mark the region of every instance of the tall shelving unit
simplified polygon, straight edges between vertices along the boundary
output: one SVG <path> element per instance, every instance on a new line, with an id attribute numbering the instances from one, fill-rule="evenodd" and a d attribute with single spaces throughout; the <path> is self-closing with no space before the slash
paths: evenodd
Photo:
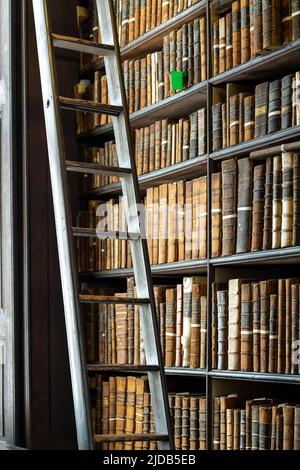
<path id="1" fill-rule="evenodd" d="M 255 83 L 296 70 L 300 57 L 300 39 L 268 52 L 230 70 L 216 76 L 212 76 L 212 18 L 216 11 L 220 12 L 231 4 L 231 0 L 218 1 L 202 0 L 175 17 L 143 35 L 122 49 L 121 54 L 124 59 L 135 59 L 146 53 L 155 51 L 162 47 L 162 39 L 165 34 L 205 13 L 207 32 L 207 80 L 180 92 L 164 100 L 133 113 L 130 117 L 132 128 L 140 128 L 160 119 L 186 116 L 205 105 L 207 110 L 207 154 L 160 170 L 141 175 L 139 179 L 141 190 L 169 181 L 184 179 L 192 179 L 202 175 L 207 175 L 207 190 L 208 214 L 210 213 L 211 195 L 210 180 L 220 161 L 231 158 L 247 157 L 252 151 L 264 149 L 271 146 L 299 140 L 300 126 L 296 126 L 214 152 L 212 150 L 212 118 L 211 111 L 213 91 L 217 87 L 221 87 L 229 83 L 247 82 Z M 207 356 L 206 369 L 165 368 L 170 391 L 177 390 L 174 377 L 185 377 L 184 389 L 179 391 L 187 391 L 190 386 L 193 391 L 206 391 L 207 403 L 207 448 L 212 449 L 212 434 L 213 396 L 237 392 L 247 394 L 251 397 L 274 395 L 281 399 L 296 399 L 300 388 L 300 375 L 261 373 L 212 370 L 211 359 L 211 284 L 216 281 L 225 281 L 237 277 L 252 279 L 269 279 L 282 273 L 287 277 L 297 275 L 297 265 L 300 260 L 300 247 L 294 247 L 247 253 L 215 258 L 211 257 L 210 217 L 208 217 L 207 232 L 207 259 L 185 261 L 151 266 L 154 281 L 164 279 L 174 279 L 174 283 L 181 277 L 191 275 L 206 275 L 208 281 Z M 133 273 L 131 269 L 119 269 L 107 271 L 82 273 L 80 277 L 82 282 L 99 282 L 125 279 Z M 100 144 L 113 137 L 112 126 L 108 124 L 97 128 L 78 138 L 80 143 Z M 108 199 L 119 194 L 121 186 L 115 183 L 81 194 L 82 199 Z M 92 77 L 93 72 L 102 68 L 104 63 L 100 60 L 91 66 L 80 71 L 80 78 Z M 88 370 L 94 372 L 102 368 L 95 365 L 87 365 Z M 143 367 L 135 373 L 143 373 Z M 118 373 L 122 372 L 122 368 L 118 368 Z"/>

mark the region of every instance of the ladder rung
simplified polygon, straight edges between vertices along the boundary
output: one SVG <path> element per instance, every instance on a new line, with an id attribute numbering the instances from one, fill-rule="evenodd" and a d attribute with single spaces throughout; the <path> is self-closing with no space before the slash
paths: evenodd
<path id="1" fill-rule="evenodd" d="M 110 239 L 131 240 L 136 240 L 140 239 L 141 235 L 138 233 L 129 232 L 109 231 L 100 231 L 96 229 L 84 228 L 73 227 L 73 235 L 76 237 L 80 237 L 84 238 L 85 237 L 89 238 L 90 237 L 96 237 L 100 239 Z"/>
<path id="2" fill-rule="evenodd" d="M 160 371 L 159 366 L 155 365 L 138 365 L 126 364 L 122 365 L 118 364 L 119 365 L 113 364 L 102 364 L 97 363 L 93 364 L 88 364 L 86 368 L 90 371 L 106 372 L 104 371 L 115 372 L 137 372 L 142 373 L 153 372 Z"/>
<path id="3" fill-rule="evenodd" d="M 90 112 L 94 113 L 105 114 L 113 116 L 118 116 L 122 111 L 122 106 L 108 105 L 86 100 L 81 100 L 73 98 L 68 98 L 59 96 L 59 101 L 62 109 L 66 109 L 85 112 Z"/>
<path id="4" fill-rule="evenodd" d="M 154 434 L 148 433 L 150 434 L 128 434 L 120 435 L 110 434 L 96 435 L 95 434 L 94 439 L 96 443 L 105 442 L 122 442 L 133 441 L 131 442 L 140 441 L 168 441 L 169 439 L 168 435 L 160 434 Z"/>
<path id="5" fill-rule="evenodd" d="M 64 49 L 86 53 L 95 55 L 108 56 L 113 54 L 115 50 L 113 45 L 99 44 L 78 38 L 70 37 L 57 34 L 52 34 L 53 42 L 54 47 Z"/>
<path id="6" fill-rule="evenodd" d="M 95 163 L 66 161 L 66 167 L 67 171 L 80 173 L 91 174 L 98 174 L 98 173 L 116 176 L 123 176 L 131 173 L 131 169 L 127 168 L 121 168 L 112 166 L 102 165 Z"/>
<path id="7" fill-rule="evenodd" d="M 96 303 L 117 304 L 125 304 L 123 305 L 131 304 L 135 305 L 138 304 L 142 305 L 149 304 L 149 299 L 136 298 L 124 297 L 111 296 L 95 295 L 80 295 L 80 301 L 83 303 Z"/>

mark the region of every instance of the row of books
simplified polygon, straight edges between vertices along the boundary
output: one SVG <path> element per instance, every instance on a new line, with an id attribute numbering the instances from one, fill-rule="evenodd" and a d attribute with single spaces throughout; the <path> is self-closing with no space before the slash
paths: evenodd
<path id="1" fill-rule="evenodd" d="M 280 1 L 252 0 L 237 0 L 232 2 L 227 12 L 212 23 L 213 34 L 213 73 L 216 75 L 246 62 L 260 54 L 278 47 L 300 37 L 299 2 L 291 0 Z"/>
<path id="2" fill-rule="evenodd" d="M 212 367 L 218 369 L 239 370 L 269 373 L 296 374 L 300 373 L 299 348 L 300 350 L 299 280 L 294 279 L 265 280 L 252 282 L 239 279 L 233 279 L 224 285 L 213 284 L 212 317 Z"/>
<path id="3" fill-rule="evenodd" d="M 175 286 L 154 286 L 154 292 L 161 345 L 165 367 L 174 367 L 206 368 L 207 320 L 207 287 L 206 278 L 196 277 L 184 277 L 182 283 Z M 85 304 L 83 308 L 85 323 L 85 331 L 87 354 L 87 361 L 91 363 L 122 364 L 142 365 L 146 363 L 143 342 L 143 336 L 140 330 L 140 317 L 139 306 L 121 305 L 95 305 Z M 127 282 L 127 292 L 115 295 L 119 297 L 133 297 L 135 293 L 134 280 L 130 277 Z"/>
<path id="4" fill-rule="evenodd" d="M 212 175 L 212 211 L 211 215 L 212 227 L 212 256 L 229 255 L 240 253 L 296 246 L 300 244 L 300 221 L 299 174 L 300 170 L 299 153 L 285 153 L 281 155 L 267 158 L 266 162 L 255 162 L 248 157 L 239 160 L 231 159 L 221 162 L 222 171 Z"/>
<path id="5" fill-rule="evenodd" d="M 215 397 L 214 402 L 213 435 L 213 450 L 300 450 L 300 405 L 286 403 L 282 403 L 278 400 L 267 398 L 256 398 L 248 400 L 236 394 L 231 395 Z"/>
<path id="6" fill-rule="evenodd" d="M 206 259 L 206 242 L 207 211 L 206 206 L 206 175 L 191 181 L 181 181 L 173 183 L 167 183 L 154 188 L 148 188 L 144 204 L 140 208 L 141 229 L 146 228 L 143 236 L 147 237 L 150 260 L 151 264 L 159 264 L 194 259 Z M 118 239 L 82 238 L 77 240 L 78 258 L 78 267 L 81 272 L 126 268 L 132 267 L 132 262 L 128 242 L 124 239 Z M 89 211 L 80 211 L 77 221 L 77 227 L 85 227 L 96 228 L 100 231 L 126 232 L 126 225 L 123 201 L 121 197 L 104 202 L 96 201 L 89 201 Z"/>
<path id="7" fill-rule="evenodd" d="M 155 433 L 155 428 L 147 377 L 138 378 L 130 376 L 104 378 L 100 375 L 89 376 L 89 384 L 92 402 L 92 421 L 95 434 L 115 434 L 119 435 L 136 433 L 141 434 Z M 200 394 L 186 393 L 170 393 L 169 402 L 176 450 L 205 450 L 206 446 L 206 397 Z M 156 442 L 138 442 L 115 443 L 111 442 L 102 444 L 102 450 L 123 450 L 127 451 L 156 450 L 157 446 Z"/>
<path id="8" fill-rule="evenodd" d="M 104 143 L 102 147 L 91 147 L 83 145 L 81 149 L 81 161 L 88 163 L 94 163 L 103 165 L 107 166 L 111 166 L 118 167 L 118 161 L 116 149 L 116 145 L 114 141 L 109 141 Z M 119 178 L 114 176 L 109 176 L 101 173 L 93 175 L 91 174 L 85 174 L 81 176 L 81 180 L 80 185 L 83 192 L 98 188 L 105 185 L 119 182 Z"/>
<path id="9" fill-rule="evenodd" d="M 291 74 L 275 81 L 262 83 L 256 86 L 254 92 L 250 89 L 243 86 L 239 87 L 236 85 L 228 84 L 225 98 L 212 106 L 213 146 L 214 151 L 252 139 L 262 137 L 262 136 L 300 124 L 300 115 L 299 100 L 300 92 L 299 88 L 300 82 L 300 75 L 297 71 L 296 74 Z"/>

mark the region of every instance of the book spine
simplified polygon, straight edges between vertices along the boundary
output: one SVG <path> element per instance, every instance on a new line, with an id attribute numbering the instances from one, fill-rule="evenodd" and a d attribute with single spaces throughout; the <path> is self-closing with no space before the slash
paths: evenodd
<path id="1" fill-rule="evenodd" d="M 254 137 L 257 138 L 261 136 L 266 135 L 268 128 L 268 112 L 269 90 L 269 83 L 265 82 L 256 86 L 255 91 L 255 130 Z"/>
<path id="2" fill-rule="evenodd" d="M 202 345 L 200 339 L 201 335 L 200 312 L 200 295 L 199 284 L 194 284 L 192 287 L 192 302 L 191 325 L 191 337 L 190 360 L 190 368 L 199 368 L 200 360 L 200 349 Z"/>
<path id="3" fill-rule="evenodd" d="M 292 123 L 292 110 L 293 80 L 293 75 L 288 75 L 282 78 L 281 99 L 281 129 L 285 129 L 291 127 Z"/>
<path id="4" fill-rule="evenodd" d="M 253 10 L 253 56 L 255 56 L 260 53 L 262 52 L 263 46 L 263 33 L 262 10 L 262 0 L 252 0 Z"/>
<path id="5" fill-rule="evenodd" d="M 165 353 L 165 366 L 170 367 L 174 365 L 175 359 L 175 351 L 176 329 L 176 289 L 166 289 L 166 330 Z"/>
<path id="6" fill-rule="evenodd" d="M 226 32 L 225 17 L 221 17 L 219 20 L 219 70 L 219 74 L 223 73 L 226 69 Z"/>
<path id="7" fill-rule="evenodd" d="M 190 437 L 189 450 L 198 450 L 199 434 L 199 398 L 197 397 L 192 397 L 191 395 L 190 400 Z"/>
<path id="8" fill-rule="evenodd" d="M 281 3 L 281 10 L 282 34 L 283 43 L 287 43 L 291 41 L 292 37 L 292 27 L 291 4 L 291 0 L 282 0 Z"/>
<path id="9" fill-rule="evenodd" d="M 256 166 L 254 169 L 253 190 L 253 204 L 252 227 L 252 236 L 251 251 L 257 251 L 262 249 L 263 233 L 263 227 L 264 203 L 265 181 L 265 164 Z"/>
<path id="10" fill-rule="evenodd" d="M 219 150 L 223 148 L 222 135 L 222 103 L 218 103 L 212 106 L 212 125 L 213 137 L 212 148 L 213 152 Z"/>
<path id="11" fill-rule="evenodd" d="M 285 369 L 285 326 L 286 304 L 286 291 L 285 280 L 279 279 L 278 284 L 278 334 L 277 357 L 277 373 L 284 373 Z"/>
<path id="12" fill-rule="evenodd" d="M 246 63 L 250 58 L 250 27 L 249 4 L 249 0 L 241 0 L 240 3 L 241 30 L 241 63 Z"/>
<path id="13" fill-rule="evenodd" d="M 269 84 L 269 94 L 268 117 L 268 133 L 272 133 L 281 129 L 281 80 L 275 80 Z"/>
<path id="14" fill-rule="evenodd" d="M 252 305 L 251 284 L 243 284 L 241 287 L 241 371 L 252 371 L 252 341 L 253 337 L 252 324 Z"/>
<path id="15" fill-rule="evenodd" d="M 293 352 L 296 348 L 295 346 L 299 340 L 298 334 L 299 330 L 299 284 L 293 284 L 291 287 L 291 347 L 292 345 L 291 351 L 292 355 L 291 359 L 291 374 L 298 374 L 298 365 L 293 356 Z"/>
<path id="16" fill-rule="evenodd" d="M 272 220 L 272 248 L 280 248 L 281 244 L 281 236 L 282 214 L 282 161 L 281 156 L 275 156 L 273 160 L 273 197 Z"/>
<path id="17" fill-rule="evenodd" d="M 217 325 L 218 332 L 217 339 L 218 342 L 217 355 L 218 360 L 217 367 L 220 370 L 225 370 L 227 367 L 227 343 L 228 333 L 227 329 L 228 325 L 228 291 L 217 291 L 217 312 L 218 310 Z"/>
<path id="18" fill-rule="evenodd" d="M 291 10 L 292 36 L 292 40 L 299 38 L 300 34 L 300 4 L 299 0 L 291 0 Z"/>
<path id="19" fill-rule="evenodd" d="M 206 368 L 206 357 L 207 335 L 207 297 L 205 296 L 201 296 L 200 301 L 200 366 L 201 370 Z"/>
<path id="20" fill-rule="evenodd" d="M 240 11 L 241 13 L 240 4 L 240 0 L 235 0 L 237 1 L 232 2 L 232 33 L 233 55 L 233 68 L 241 63 L 241 16 Z"/>
<path id="21" fill-rule="evenodd" d="M 293 157 L 293 234 L 292 245 L 295 246 L 300 244 L 300 157 L 299 153 L 295 153 Z"/>
<path id="22" fill-rule="evenodd" d="M 176 340 L 175 347 L 176 345 L 175 358 L 175 367 L 181 367 L 182 365 L 182 348 L 181 341 L 183 321 L 183 286 L 179 284 L 177 287 L 176 300 L 177 298 L 176 309 Z"/>
<path id="23" fill-rule="evenodd" d="M 228 319 L 228 370 L 240 370 L 240 297 L 241 283 L 240 279 L 233 279 L 229 281 L 229 286 Z"/>
<path id="24" fill-rule="evenodd" d="M 270 307 L 269 330 L 269 354 L 268 373 L 276 373 L 277 369 L 277 344 L 278 340 L 277 321 L 278 312 L 277 309 L 278 301 L 278 297 L 275 293 L 270 296 Z"/>
<path id="25" fill-rule="evenodd" d="M 223 192 L 222 197 L 222 256 L 231 255 L 235 253 L 236 239 L 236 217 L 237 219 L 236 208 L 236 161 L 233 159 L 222 162 L 222 188 Z"/>
<path id="26" fill-rule="evenodd" d="M 211 240 L 212 238 L 211 255 L 213 257 L 217 257 L 221 255 L 221 245 L 222 243 L 221 238 L 222 216 L 222 186 L 221 188 L 222 174 L 220 173 L 213 173 L 211 182 L 212 186 L 212 197 L 211 220 Z"/>
<path id="27" fill-rule="evenodd" d="M 232 33 L 232 13 L 230 12 L 228 13 L 227 13 L 225 18 L 226 24 L 226 70 L 230 70 L 232 68 L 233 64 L 233 54 Z"/>
<path id="28" fill-rule="evenodd" d="M 217 21 L 214 21 L 212 27 L 213 31 L 212 36 L 213 34 L 213 74 L 214 76 L 218 75 L 219 71 L 219 67 L 220 57 L 219 59 L 220 54 L 219 41 L 219 21 L 215 20 Z"/>
<path id="29" fill-rule="evenodd" d="M 260 296 L 259 283 L 252 283 L 252 301 L 253 323 L 253 372 L 260 372 Z"/>
<path id="30" fill-rule="evenodd" d="M 281 238 L 281 247 L 287 247 L 292 245 L 293 237 L 293 153 L 287 153 L 283 152 L 282 155 L 282 215 Z"/>
<path id="31" fill-rule="evenodd" d="M 273 158 L 269 157 L 266 161 L 265 186 L 264 212 L 263 225 L 263 240 L 262 249 L 265 250 L 271 249 L 272 245 L 272 207 L 273 185 Z"/>
<path id="32" fill-rule="evenodd" d="M 259 409 L 259 450 L 270 450 L 271 438 L 271 434 L 272 412 L 272 407 L 270 406 L 260 406 Z"/>
<path id="33" fill-rule="evenodd" d="M 251 238 L 252 200 L 252 166 L 250 158 L 245 158 L 238 161 L 238 187 L 237 222 L 237 239 L 236 252 L 241 253 L 250 251 Z"/>
<path id="34" fill-rule="evenodd" d="M 234 95 L 229 98 L 229 129 L 230 127 L 229 136 L 229 145 L 235 145 L 239 143 L 239 97 L 238 95 Z"/>
<path id="35" fill-rule="evenodd" d="M 245 141 L 250 140 L 254 138 L 255 120 L 254 121 L 255 105 L 255 100 L 254 96 L 249 96 L 244 98 L 244 139 Z"/>

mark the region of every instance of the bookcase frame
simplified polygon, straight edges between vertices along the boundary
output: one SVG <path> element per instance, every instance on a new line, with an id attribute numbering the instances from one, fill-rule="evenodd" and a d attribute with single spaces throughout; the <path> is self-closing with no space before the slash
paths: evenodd
<path id="1" fill-rule="evenodd" d="M 296 65 L 300 58 L 300 38 L 290 43 L 256 57 L 247 62 L 216 76 L 212 77 L 212 20 L 214 8 L 227 7 L 233 0 L 202 0 L 175 17 L 126 45 L 121 51 L 122 57 L 126 59 L 140 58 L 141 53 L 154 51 L 165 34 L 204 13 L 206 17 L 207 43 L 207 80 L 180 92 L 166 99 L 131 114 L 130 119 L 132 128 L 144 127 L 155 121 L 167 117 L 181 117 L 195 111 L 205 105 L 207 110 L 207 154 L 169 167 L 139 176 L 140 185 L 142 190 L 165 181 L 207 175 L 207 213 L 211 213 L 211 174 L 215 171 L 216 162 L 234 157 L 243 157 L 255 150 L 259 150 L 276 145 L 299 140 L 300 126 L 296 126 L 214 152 L 212 152 L 212 115 L 211 110 L 214 87 L 220 87 L 229 82 L 256 81 L 259 72 L 259 81 L 270 78 L 274 73 L 279 74 L 296 70 Z M 211 327 L 212 285 L 216 277 L 216 270 L 222 269 L 232 271 L 232 277 L 242 277 L 261 267 L 270 269 L 287 268 L 287 272 L 297 268 L 300 261 L 300 247 L 294 247 L 247 253 L 215 258 L 211 258 L 211 220 L 208 216 L 207 229 L 207 249 L 208 257 L 204 260 L 193 260 L 164 264 L 152 265 L 152 276 L 163 278 L 171 275 L 179 277 L 194 274 L 206 274 L 208 282 L 207 303 L 207 356 L 206 369 L 188 369 L 173 367 L 164 368 L 168 378 L 182 376 L 197 379 L 204 382 L 207 400 L 207 448 L 212 449 L 212 438 L 213 396 L 215 388 L 227 394 L 230 388 L 229 381 L 233 382 L 231 392 L 236 392 L 240 387 L 255 393 L 255 387 L 259 385 L 259 392 L 264 385 L 267 393 L 271 384 L 293 385 L 295 394 L 299 390 L 296 386 L 300 387 L 300 375 L 224 371 L 220 370 L 212 370 L 211 357 Z M 116 269 L 108 271 L 81 273 L 80 278 L 82 282 L 95 282 L 106 279 L 125 278 L 133 274 L 132 269 Z M 112 126 L 108 124 L 78 137 L 78 141 L 83 143 L 100 144 L 105 140 L 112 138 Z M 120 194 L 120 184 L 111 184 L 81 194 L 82 199 L 110 198 Z M 80 73 L 80 78 L 89 77 L 96 70 L 101 70 L 104 63 L 100 60 L 90 67 L 85 67 Z M 88 364 L 88 371 L 94 371 L 98 368 Z M 264 278 L 265 274 L 261 271 L 255 275 Z M 122 373 L 121 365 L 117 372 Z"/>

